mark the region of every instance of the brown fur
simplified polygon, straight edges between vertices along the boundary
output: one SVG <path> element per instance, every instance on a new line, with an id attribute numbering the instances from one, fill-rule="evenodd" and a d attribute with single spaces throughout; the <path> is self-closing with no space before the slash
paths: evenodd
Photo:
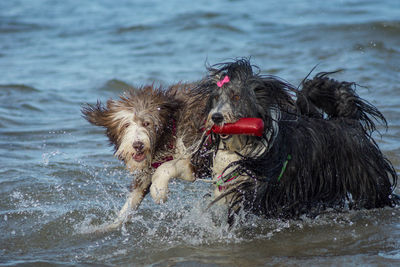
<path id="1" fill-rule="evenodd" d="M 150 122 L 148 129 L 150 140 L 150 151 L 153 156 L 151 159 L 153 160 L 157 158 L 158 154 L 163 154 L 168 149 L 167 144 L 173 142 L 172 125 L 170 125 L 176 116 L 179 108 L 183 105 L 182 101 L 176 100 L 168 91 L 164 91 L 160 88 L 155 88 L 152 86 L 147 86 L 141 89 L 130 90 L 120 97 L 120 100 L 108 100 L 105 108 L 99 100 L 95 106 L 89 104 L 82 109 L 85 118 L 94 125 L 101 126 L 106 128 L 106 134 L 114 148 L 116 152 L 121 144 L 121 140 L 125 133 L 127 125 L 120 120 L 116 118 L 116 114 L 121 111 L 126 111 L 131 112 L 136 121 L 143 124 L 146 121 Z M 138 115 L 140 114 L 146 114 L 146 117 Z M 125 161 L 125 158 L 119 157 L 119 159 Z M 148 164 L 153 163 L 150 160 Z"/>
<path id="2" fill-rule="evenodd" d="M 139 172 L 131 186 L 132 190 L 116 221 L 109 228 L 114 228 L 120 225 L 125 219 L 129 210 L 138 208 L 142 200 L 149 191 L 152 181 L 152 176 L 155 170 L 152 164 L 156 162 L 162 163 L 167 157 L 174 157 L 173 161 L 158 171 L 158 178 L 156 182 L 166 178 L 165 172 L 167 172 L 168 180 L 176 176 L 182 179 L 193 181 L 196 170 L 190 163 L 190 158 L 201 138 L 203 125 L 206 118 L 203 112 L 208 93 L 200 90 L 193 84 L 183 84 L 179 83 L 166 89 L 149 86 L 134 90 L 129 90 L 117 100 L 108 100 L 105 107 L 99 100 L 96 105 L 86 104 L 82 109 L 83 117 L 94 125 L 104 127 L 107 135 L 114 148 L 114 154 L 123 161 L 130 172 Z M 158 192 L 162 191 L 167 193 L 167 186 L 154 186 L 156 191 L 152 196 L 158 202 L 166 197 L 157 198 Z M 140 148 L 135 148 L 136 143 L 142 144 Z M 186 170 L 181 172 L 180 168 Z"/>

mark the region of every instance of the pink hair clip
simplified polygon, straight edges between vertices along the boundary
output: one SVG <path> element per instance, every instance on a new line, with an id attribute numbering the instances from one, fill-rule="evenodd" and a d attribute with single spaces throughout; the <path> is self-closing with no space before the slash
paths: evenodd
<path id="1" fill-rule="evenodd" d="M 230 80 L 228 76 L 225 76 L 224 78 L 217 82 L 217 86 L 221 88 L 224 84 L 230 82 Z"/>

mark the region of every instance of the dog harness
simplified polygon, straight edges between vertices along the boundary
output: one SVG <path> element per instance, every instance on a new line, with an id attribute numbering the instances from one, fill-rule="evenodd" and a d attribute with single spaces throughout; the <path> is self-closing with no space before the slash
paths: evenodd
<path id="1" fill-rule="evenodd" d="M 240 174 L 236 172 L 230 175 L 226 176 L 223 177 L 223 174 L 217 177 L 216 185 L 218 186 L 219 191 L 226 189 L 226 185 L 230 182 L 237 178 L 239 175 Z"/>
<path id="2" fill-rule="evenodd" d="M 239 174 L 240 173 L 236 172 L 230 175 L 226 176 L 223 176 L 223 174 L 219 175 L 215 183 L 218 187 L 219 191 L 225 190 L 227 185 L 228 184 L 239 176 Z M 279 182 L 283 175 L 286 170 L 288 162 L 292 159 L 291 153 L 290 155 L 289 153 L 285 162 L 284 162 L 280 173 L 277 180 Z"/>
<path id="3" fill-rule="evenodd" d="M 173 156 L 168 156 L 163 158 L 159 161 L 155 162 L 151 164 L 152 167 L 156 169 L 161 165 L 166 162 L 171 161 L 173 160 Z"/>
<path id="4" fill-rule="evenodd" d="M 163 157 L 160 161 L 159 161 L 152 163 L 151 166 L 152 167 L 156 169 L 161 165 L 166 162 L 171 161 L 174 159 L 172 155 L 168 156 Z M 176 123 L 174 119 L 172 121 L 172 134 L 175 138 L 176 134 Z M 168 145 L 168 148 L 172 150 L 173 148 L 174 150 L 174 144 L 172 140 Z"/>
<path id="5" fill-rule="evenodd" d="M 279 182 L 285 171 L 288 163 L 292 158 L 290 154 L 289 153 L 286 160 L 283 164 L 282 169 L 279 175 L 277 181 L 278 179 L 278 183 Z"/>

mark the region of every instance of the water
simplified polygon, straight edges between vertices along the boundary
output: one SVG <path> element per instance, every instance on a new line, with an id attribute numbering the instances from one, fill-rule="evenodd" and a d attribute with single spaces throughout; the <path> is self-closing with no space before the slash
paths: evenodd
<path id="1" fill-rule="evenodd" d="M 0 1 L 0 265 L 106 265 L 201 266 L 324 265 L 397 266 L 400 262 L 400 212 L 399 208 L 322 215 L 313 220 L 309 219 L 286 221 L 249 218 L 229 231 L 225 221 L 225 210 L 220 207 L 205 212 L 206 195 L 210 188 L 199 182 L 191 183 L 173 182 L 169 202 L 160 207 L 147 197 L 140 210 L 134 213 L 131 222 L 119 231 L 100 235 L 86 234 L 95 226 L 111 221 L 123 204 L 131 178 L 120 163 L 114 158 L 101 129 L 89 125 L 80 115 L 80 104 L 115 97 L 130 85 L 140 85 L 153 82 L 165 84 L 197 80 L 205 74 L 205 66 L 241 56 L 252 56 L 252 62 L 260 66 L 262 72 L 277 75 L 296 85 L 318 63 L 317 71 L 346 69 L 336 77 L 366 86 L 358 88 L 358 93 L 381 109 L 388 120 L 389 131 L 380 128 L 382 136 L 377 135 L 377 142 L 399 172 L 400 166 L 400 2 L 391 0 L 375 1 L 348 0 L 340 1 L 158 1 L 140 0 L 89 1 L 15 0 Z"/>

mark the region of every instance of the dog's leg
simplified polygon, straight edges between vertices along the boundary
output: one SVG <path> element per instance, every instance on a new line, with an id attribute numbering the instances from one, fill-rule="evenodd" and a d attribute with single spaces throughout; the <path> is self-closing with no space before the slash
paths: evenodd
<path id="1" fill-rule="evenodd" d="M 148 173 L 144 175 L 138 176 L 135 180 L 132 185 L 132 188 L 125 203 L 121 209 L 119 213 L 118 217 L 126 217 L 127 214 L 132 210 L 136 210 L 140 205 L 142 201 L 145 196 L 149 192 L 149 188 L 151 183 L 151 177 Z"/>
<path id="2" fill-rule="evenodd" d="M 188 181 L 194 181 L 195 177 L 192 166 L 189 159 L 179 159 L 166 162 L 159 166 L 155 172 L 152 177 L 152 184 L 150 188 L 150 193 L 154 200 L 157 204 L 165 202 L 167 200 L 168 188 L 168 183 L 171 178 L 177 178 Z"/>
<path id="3" fill-rule="evenodd" d="M 151 183 L 151 175 L 147 174 L 141 174 L 136 177 L 132 184 L 132 188 L 125 203 L 119 212 L 117 218 L 110 224 L 99 230 L 99 232 L 104 232 L 113 230 L 118 228 L 125 222 L 126 222 L 129 217 L 130 212 L 137 209 L 140 205 L 145 196 L 148 194 Z"/>

